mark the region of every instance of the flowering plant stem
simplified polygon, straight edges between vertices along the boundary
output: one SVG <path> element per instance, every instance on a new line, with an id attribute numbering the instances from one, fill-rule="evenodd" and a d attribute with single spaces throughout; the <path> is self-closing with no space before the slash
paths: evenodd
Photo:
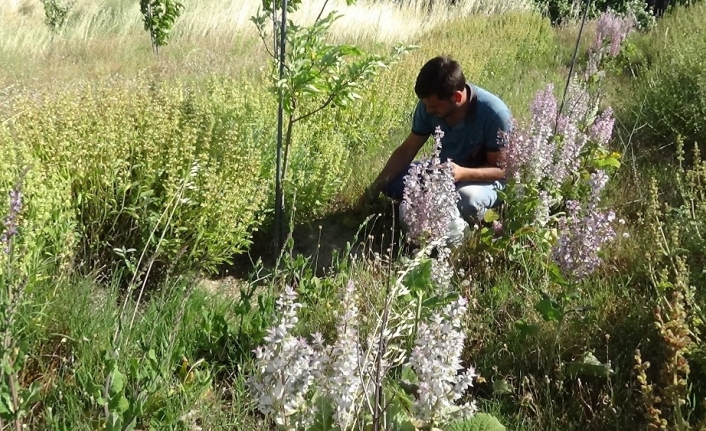
<path id="1" fill-rule="evenodd" d="M 0 253 L 4 253 L 6 265 L 0 277 L 0 331 L 2 331 L 2 349 L 0 353 L 0 390 L 2 390 L 6 380 L 10 391 L 9 404 L 1 406 L 6 418 L 10 417 L 15 430 L 19 431 L 23 430 L 22 417 L 25 412 L 24 404 L 31 403 L 31 399 L 24 400 L 20 397 L 17 377 L 22 365 L 23 352 L 19 346 L 14 333 L 15 317 L 23 296 L 28 280 L 26 276 L 20 281 L 16 280 L 15 267 L 17 256 L 15 252 L 15 239 L 18 233 L 19 218 L 22 208 L 22 192 L 19 182 L 9 193 L 10 203 L 8 213 L 4 221 L 3 232 L 1 239 L 2 247 Z M 4 429 L 4 420 L 0 415 L 0 429 Z M 20 179 L 24 176 L 24 171 Z"/>

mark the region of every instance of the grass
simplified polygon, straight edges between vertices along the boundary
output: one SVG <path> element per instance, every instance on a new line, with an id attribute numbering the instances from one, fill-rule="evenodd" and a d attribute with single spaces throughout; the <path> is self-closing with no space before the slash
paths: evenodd
<path id="1" fill-rule="evenodd" d="M 0 16 L 5 24 L 0 31 L 0 52 L 6 60 L 3 75 L 7 74 L 5 85 L 22 78 L 31 79 L 43 73 L 70 79 L 87 74 L 91 76 L 135 71 L 157 65 L 162 68 L 177 68 L 183 77 L 183 68 L 196 69 L 194 73 L 200 75 L 214 71 L 235 74 L 258 68 L 265 59 L 254 25 L 250 20 L 261 4 L 257 1 L 229 1 L 202 0 L 187 2 L 182 15 L 173 28 L 169 50 L 165 49 L 160 61 L 152 58 L 148 35 L 144 30 L 138 5 L 125 0 L 98 1 L 80 0 L 72 8 L 64 29 L 54 38 L 44 22 L 44 10 L 40 2 L 28 1 L 0 4 Z M 531 2 L 464 0 L 453 8 L 436 5 L 431 11 L 423 1 L 412 1 L 398 5 L 363 0 L 349 7 L 342 1 L 326 2 L 310 1 L 291 17 L 305 26 L 313 21 L 325 4 L 327 11 L 338 10 L 344 14 L 332 28 L 333 40 L 354 42 L 360 44 L 387 44 L 417 40 L 441 22 L 480 13 L 494 13 L 512 10 L 530 10 Z M 46 64 L 46 68 L 26 67 L 38 61 Z"/>
<path id="2" fill-rule="evenodd" d="M 77 2 L 65 32 L 51 40 L 40 3 L 13 1 L 0 4 L 0 54 L 7 61 L 0 65 L 0 149 L 6 156 L 0 164 L 2 191 L 12 189 L 23 164 L 31 167 L 23 181 L 25 206 L 13 256 L 2 255 L 2 293 L 3 364 L 22 364 L 16 371 L 2 371 L 0 400 L 11 399 L 12 385 L 39 390 L 20 410 L 28 429 L 98 429 L 108 420 L 135 422 L 138 429 L 270 430 L 272 425 L 259 414 L 245 381 L 253 369 L 253 351 L 272 322 L 276 296 L 285 285 L 296 285 L 303 304 L 297 333 L 305 335 L 317 330 L 332 339 L 340 303 L 338 293 L 351 278 L 360 286 L 363 315 L 378 313 L 387 283 L 405 266 L 388 206 L 355 238 L 362 216 L 348 209 L 408 131 L 415 73 L 428 57 L 449 53 L 461 62 L 469 80 L 502 96 L 518 119 L 527 120 L 533 94 L 550 82 L 562 90 L 578 28 L 555 28 L 522 3 L 469 1 L 429 12 L 426 4 L 359 3 L 350 7 L 329 3 L 345 12 L 330 38 L 378 52 L 399 41 L 420 46 L 361 90 L 363 101 L 347 109 L 323 111 L 295 130 L 291 185 L 297 186 L 295 223 L 324 224 L 307 246 L 277 262 L 250 262 L 244 253 L 235 267 L 219 266 L 220 272 L 237 275 L 204 282 L 205 261 L 238 241 L 256 260 L 265 240 L 272 189 L 276 99 L 264 90 L 264 50 L 249 19 L 259 2 L 190 1 L 174 29 L 173 38 L 157 57 L 152 54 L 136 5 L 124 1 Z M 493 413 L 510 430 L 604 430 L 647 429 L 651 390 L 661 397 L 661 416 L 676 424 L 681 414 L 672 397 L 685 398 L 692 430 L 704 415 L 706 355 L 699 337 L 703 327 L 703 221 L 706 214 L 706 168 L 687 159 L 683 166 L 664 169 L 640 161 L 651 141 L 628 132 L 640 125 L 628 114 L 619 117 L 614 148 L 625 153 L 608 198 L 631 233 L 605 251 L 605 263 L 599 272 L 575 286 L 566 320 L 547 320 L 538 305 L 543 292 L 558 293 L 540 252 L 514 262 L 471 241 L 456 257 L 455 287 L 474 300 L 465 322 L 467 336 L 464 358 L 484 376 L 471 391 L 482 411 Z M 616 69 L 611 76 L 608 103 L 627 112 L 635 106 L 630 94 L 635 78 Z M 635 35 L 636 44 L 659 59 L 664 32 Z M 180 186 L 197 154 L 202 166 L 191 188 Z M 675 332 L 663 334 L 655 327 L 657 305 Z M 650 365 L 642 382 L 634 366 L 637 349 Z M 695 334 L 683 357 L 676 335 L 682 330 Z M 305 24 L 315 18 L 320 1 L 294 17 Z M 661 23 L 666 28 L 685 21 L 681 8 Z M 321 268 L 323 247 L 339 250 Z M 673 289 L 686 295 L 686 306 L 670 300 Z M 143 278 L 158 280 L 140 296 Z M 118 259 L 114 249 L 139 247 Z M 592 34 L 590 26 L 580 52 L 582 59 Z M 664 68 L 664 59 L 644 63 L 649 76 L 653 63 Z M 691 375 L 674 366 L 688 360 Z M 4 429 L 14 421 L 13 416 L 2 413 Z M 162 267 L 148 274 L 152 256 Z M 101 401 L 108 396 L 110 414 L 106 415 Z M 649 188 L 655 174 L 662 187 Z M 172 222 L 159 221 L 174 209 Z M 589 353 L 599 363 L 583 362 Z M 102 265 L 107 261 L 114 265 L 110 273 Z M 136 260 L 145 247 L 147 260 Z"/>

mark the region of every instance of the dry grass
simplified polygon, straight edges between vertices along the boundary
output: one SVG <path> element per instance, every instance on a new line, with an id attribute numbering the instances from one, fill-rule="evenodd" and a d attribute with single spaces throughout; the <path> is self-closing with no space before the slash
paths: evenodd
<path id="1" fill-rule="evenodd" d="M 323 6 L 329 11 L 336 9 L 345 15 L 335 27 L 336 33 L 341 38 L 382 42 L 393 42 L 409 40 L 451 18 L 480 13 L 500 13 L 510 10 L 529 9 L 532 3 L 527 0 L 460 0 L 456 6 L 448 6 L 444 1 L 422 0 L 410 0 L 402 4 L 393 1 L 383 2 L 371 0 L 362 0 L 348 7 L 344 0 L 304 0 L 304 5 L 292 16 L 298 23 L 307 24 L 313 22 Z M 174 29 L 174 40 L 197 40 L 214 37 L 230 39 L 245 35 L 254 36 L 254 27 L 249 20 L 261 4 L 260 0 L 192 0 L 185 3 L 185 8 Z M 141 17 L 137 2 L 122 0 L 75 0 L 63 38 L 73 41 L 86 41 L 111 35 L 130 37 L 142 29 Z M 0 29 L 3 35 L 0 46 L 5 51 L 12 50 L 38 52 L 47 49 L 51 41 L 51 35 L 44 23 L 44 10 L 40 0 L 6 0 L 0 7 L 0 16 L 4 25 Z"/>
<path id="2" fill-rule="evenodd" d="M 147 71 L 150 75 L 197 77 L 219 74 L 233 76 L 256 75 L 268 59 L 250 19 L 261 4 L 260 0 L 185 0 L 185 9 L 173 28 L 171 40 L 158 56 L 152 55 L 148 33 L 144 31 L 137 0 L 64 0 L 74 2 L 67 23 L 62 32 L 54 37 L 45 23 L 44 8 L 40 0 L 1 0 L 0 5 L 0 76 L 0 92 L 8 93 L 20 86 L 29 85 L 33 88 L 71 85 L 77 79 L 92 79 L 119 74 L 128 76 Z M 355 5 L 347 6 L 344 0 L 303 0 L 303 5 L 291 18 L 298 24 L 312 24 L 324 4 L 326 12 L 336 10 L 343 16 L 332 27 L 332 42 L 350 42 L 366 47 L 404 43 L 417 43 L 446 23 L 471 15 L 500 13 L 505 11 L 531 9 L 531 0 L 460 0 L 452 8 L 443 0 L 413 0 L 393 1 L 359 0 Z M 436 5 L 430 6 L 429 1 L 435 1 Z"/>

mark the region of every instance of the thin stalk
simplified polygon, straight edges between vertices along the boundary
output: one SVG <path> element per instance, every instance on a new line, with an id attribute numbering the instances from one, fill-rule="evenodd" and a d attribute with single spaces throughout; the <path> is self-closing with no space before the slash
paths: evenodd
<path id="1" fill-rule="evenodd" d="M 282 165 L 282 169 L 281 173 L 282 179 L 286 178 L 286 174 L 287 170 L 291 146 L 293 127 L 295 121 L 290 113 L 288 120 L 286 134 L 284 142 L 284 153 Z M 282 241 L 282 237 L 284 232 L 284 217 L 281 218 L 282 224 L 280 228 L 280 241 Z M 283 205 L 284 208 L 284 202 Z"/>
<path id="2" fill-rule="evenodd" d="M 382 406 L 383 400 L 382 363 L 385 353 L 386 346 L 385 334 L 388 322 L 390 309 L 393 302 L 390 297 L 392 292 L 391 278 L 392 272 L 392 260 L 388 258 L 388 274 L 386 284 L 386 304 L 383 313 L 380 331 L 380 337 L 378 341 L 378 354 L 376 363 L 375 388 L 373 408 L 373 431 L 380 431 L 381 417 L 384 412 Z"/>
<path id="3" fill-rule="evenodd" d="M 586 0 L 586 4 L 583 13 L 583 17 L 582 21 L 577 38 L 574 51 L 572 60 L 567 78 L 563 95 L 561 103 L 559 108 L 557 112 L 557 115 L 554 127 L 554 133 L 555 135 L 558 125 L 558 121 L 563 109 L 568 89 L 571 79 L 576 62 L 580 42 L 587 17 L 588 11 L 592 0 Z"/>
<path id="4" fill-rule="evenodd" d="M 283 174 L 282 165 L 283 127 L 284 91 L 280 88 L 279 95 L 279 105 L 278 110 L 276 170 L 275 214 L 274 241 L 275 252 L 280 253 L 282 244 L 282 223 L 284 204 L 282 185 Z M 284 69 L 286 45 L 286 36 L 287 26 L 286 22 L 287 16 L 287 0 L 282 0 L 282 17 L 280 25 L 280 44 L 278 49 L 279 57 L 279 73 L 280 81 L 284 76 Z"/>
<path id="5" fill-rule="evenodd" d="M 6 271 L 7 277 L 9 280 L 7 284 L 7 310 L 6 321 L 4 322 L 5 330 L 2 346 L 4 352 L 11 351 L 11 346 L 13 342 L 12 328 L 14 324 L 14 318 L 16 314 L 18 304 L 20 303 L 21 295 L 26 286 L 27 280 L 24 280 L 24 285 L 19 287 L 15 292 L 13 288 L 12 277 L 13 270 L 12 266 L 13 256 L 13 238 L 9 235 L 8 242 L 8 247 L 10 251 Z M 11 371 L 7 374 L 11 395 L 11 400 L 14 412 L 18 416 L 12 421 L 16 431 L 22 431 L 23 427 L 19 415 L 19 397 L 17 388 L 16 373 Z M 12 370 L 15 364 L 15 360 L 11 357 L 7 369 Z M 0 370 L 0 378 L 4 377 L 4 366 Z M 0 423 L 0 430 L 4 428 L 4 423 Z"/>
<path id="6" fill-rule="evenodd" d="M 158 54 L 158 47 L 154 36 L 153 19 L 153 15 L 152 6 L 151 2 L 148 2 L 148 9 L 149 25 L 149 29 L 151 41 L 153 52 L 154 54 Z"/>

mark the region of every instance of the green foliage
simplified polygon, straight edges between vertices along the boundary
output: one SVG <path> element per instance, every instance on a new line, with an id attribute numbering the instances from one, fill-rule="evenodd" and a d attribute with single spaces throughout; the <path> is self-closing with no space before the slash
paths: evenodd
<path id="1" fill-rule="evenodd" d="M 61 175 L 59 184 L 68 184 L 71 191 L 70 203 L 79 221 L 83 256 L 88 264 L 112 270 L 126 269 L 125 277 L 133 277 L 133 269 L 141 274 L 151 265 L 155 277 L 159 269 L 215 271 L 218 267 L 249 247 L 249 236 L 262 220 L 268 182 L 261 180 L 261 159 L 257 141 L 243 138 L 252 126 L 245 118 L 256 114 L 241 103 L 238 87 L 226 88 L 215 85 L 207 89 L 208 97 L 198 97 L 185 87 L 175 84 L 166 88 L 150 88 L 140 80 L 133 85 L 105 85 L 93 89 L 79 88 L 19 101 L 23 114 L 17 118 L 13 141 L 29 149 L 47 169 Z M 154 259 L 154 265 L 147 264 L 147 259 Z"/>
<path id="2" fill-rule="evenodd" d="M 641 223 L 645 226 L 645 235 L 650 238 L 651 246 L 642 250 L 644 254 L 641 270 L 647 273 L 656 296 L 653 318 L 658 335 L 656 348 L 660 355 L 646 362 L 639 348 L 635 352 L 635 369 L 638 373 L 637 380 L 645 406 L 643 412 L 647 421 L 653 426 L 658 425 L 684 430 L 701 429 L 706 421 L 703 402 L 706 398 L 706 388 L 701 377 L 706 373 L 706 344 L 703 337 L 706 332 L 706 296 L 696 287 L 703 285 L 705 278 L 703 248 L 706 244 L 704 220 L 706 212 L 706 164 L 701 158 L 698 146 L 694 146 L 691 163 L 684 163 L 683 141 L 677 139 L 678 166 L 669 177 L 669 184 L 659 187 L 656 177 L 650 180 L 649 193 Z M 648 376 L 647 370 L 652 367 L 660 369 L 659 375 Z M 663 189 L 669 189 L 671 193 L 663 193 Z"/>
<path id="3" fill-rule="evenodd" d="M 88 280 L 70 279 L 55 283 L 29 281 L 26 298 L 20 303 L 13 330 L 21 349 L 7 350 L 8 355 L 19 354 L 22 361 L 16 362 L 21 368 L 18 374 L 23 396 L 28 389 L 38 388 L 36 396 L 28 397 L 20 412 L 23 424 L 29 429 L 74 429 L 79 430 L 102 429 L 169 429 L 187 431 L 198 424 L 209 429 L 228 429 L 223 422 L 224 413 L 217 404 L 222 382 L 214 382 L 216 366 L 232 371 L 230 361 L 218 362 L 218 358 L 201 349 L 200 338 L 209 328 L 203 317 L 206 310 L 222 316 L 237 332 L 240 321 L 248 326 L 248 318 L 239 321 L 230 309 L 238 303 L 223 296 L 194 290 L 193 280 L 177 282 L 174 288 L 163 285 L 163 291 L 142 305 L 130 300 L 121 313 L 128 316 L 139 306 L 140 312 L 131 331 L 125 324 L 125 336 L 117 355 L 110 345 L 120 318 L 119 292 L 115 289 L 102 287 Z M 230 427 L 236 426 L 241 429 L 261 429 L 246 418 L 231 415 Z M 238 385 L 237 378 L 228 386 L 235 394 Z M 257 315 L 259 311 L 256 304 L 249 316 Z M 245 340 L 253 334 L 243 329 Z M 42 357 L 52 355 L 49 361 Z M 5 394 L 0 384 L 0 393 Z"/>
<path id="4" fill-rule="evenodd" d="M 381 55 L 366 54 L 356 46 L 345 44 L 335 45 L 326 42 L 326 35 L 332 24 L 341 16 L 335 12 L 331 12 L 322 18 L 318 17 L 311 26 L 300 26 L 288 19 L 285 27 L 278 24 L 274 36 L 279 50 L 284 50 L 284 58 L 279 58 L 279 52 L 269 52 L 271 57 L 270 92 L 279 96 L 282 108 L 287 115 L 284 137 L 280 137 L 277 145 L 278 163 L 276 167 L 276 178 L 282 182 L 286 182 L 294 124 L 307 119 L 330 106 L 332 108 L 343 108 L 361 97 L 358 92 L 376 75 L 378 70 L 387 66 L 388 61 Z M 272 26 L 267 21 L 275 19 L 267 8 L 259 10 L 255 16 L 251 17 L 265 46 L 269 46 L 268 31 Z M 281 210 L 286 210 L 284 195 L 278 180 L 277 184 L 275 207 L 275 231 L 280 236 L 283 214 Z M 395 47 L 392 53 L 392 62 L 407 51 L 409 47 Z M 280 46 L 281 34 L 284 30 L 285 46 Z M 340 173 L 332 170 L 334 177 L 340 177 Z M 282 240 L 278 237 L 277 244 Z M 269 3 L 270 8 L 275 3 Z M 320 14 L 324 11 L 325 3 Z M 279 155 L 283 151 L 280 161 Z"/>
<path id="5" fill-rule="evenodd" d="M 706 70 L 706 41 L 701 34 L 706 18 L 706 3 L 701 2 L 687 8 L 680 8 L 665 16 L 650 33 L 635 41 L 636 53 L 632 56 L 630 64 L 637 63 L 635 67 L 639 72 L 637 79 L 633 85 L 626 90 L 632 92 L 632 97 L 625 99 L 624 110 L 629 121 L 637 124 L 636 137 L 655 151 L 654 158 L 658 160 L 664 160 L 664 151 L 663 147 L 673 142 L 677 135 L 681 135 L 686 143 L 699 142 L 702 150 L 706 149 Z"/>
<path id="6" fill-rule="evenodd" d="M 152 47 L 155 54 L 159 53 L 159 48 L 166 45 L 169 38 L 170 32 L 176 20 L 180 15 L 184 6 L 180 0 L 140 0 L 140 9 L 143 16 L 144 29 L 149 32 L 151 40 Z"/>
<path id="7" fill-rule="evenodd" d="M 588 12 L 588 19 L 594 19 L 607 10 L 612 10 L 622 14 L 632 14 L 635 18 L 638 24 L 638 28 L 645 29 L 652 27 L 655 22 L 655 17 L 651 6 L 644 0 L 597 0 L 591 2 Z M 582 19 L 584 8 L 585 10 L 586 0 L 535 0 L 536 4 L 541 7 L 554 23 L 564 23 L 575 22 Z M 679 0 L 672 5 L 690 3 L 692 0 Z"/>
<path id="8" fill-rule="evenodd" d="M 13 270 L 19 276 L 37 278 L 51 277 L 56 269 L 62 272 L 68 272 L 75 256 L 75 248 L 79 240 L 75 212 L 71 202 L 71 185 L 69 180 L 62 175 L 60 170 L 47 166 L 34 153 L 30 143 L 14 141 L 12 127 L 0 124 L 0 152 L 4 155 L 0 163 L 0 214 L 6 215 L 9 210 L 9 192 L 21 183 L 23 208 L 18 220 L 18 229 L 22 234 L 15 239 L 15 246 L 23 252 L 14 257 Z M 0 252 L 0 274 L 5 273 L 8 256 Z M 49 265 L 37 265 L 38 261 Z"/>
<path id="9" fill-rule="evenodd" d="M 308 123 L 308 127 L 293 132 L 289 158 L 289 174 L 287 180 L 288 187 L 285 191 L 285 201 L 290 203 L 291 216 L 297 221 L 320 217 L 330 208 L 329 204 L 338 196 L 353 171 L 354 167 L 350 163 L 350 152 L 344 130 L 335 130 L 324 122 L 319 122 L 317 118 Z"/>
<path id="10" fill-rule="evenodd" d="M 66 23 L 69 13 L 76 2 L 68 3 L 61 0 L 41 0 L 44 7 L 45 15 L 45 23 L 49 28 L 52 33 L 52 38 L 55 34 L 59 33 Z"/>
<path id="11" fill-rule="evenodd" d="M 645 264 L 653 273 L 652 283 L 659 286 L 657 269 L 661 267 L 675 267 L 674 260 L 678 257 L 685 259 L 685 264 L 692 268 L 705 268 L 706 262 L 702 251 L 706 245 L 706 165 L 698 145 L 694 145 L 690 154 L 691 161 L 687 163 L 683 140 L 679 138 L 677 142 L 678 165 L 661 186 L 656 178 L 652 178 L 649 185 L 649 198 L 646 204 L 646 211 L 641 221 L 648 229 L 649 234 L 653 235 L 655 246 L 645 252 Z M 692 271 L 686 284 L 701 285 L 706 281 L 706 271 Z M 706 295 L 700 294 L 700 300 L 706 300 Z M 665 193 L 669 189 L 669 194 Z"/>
<path id="12" fill-rule="evenodd" d="M 37 319 L 42 313 L 41 307 L 31 301 L 31 289 L 37 273 L 42 274 L 40 268 L 44 264 L 31 259 L 28 267 L 22 264 L 26 263 L 24 258 L 26 242 L 22 240 L 24 232 L 23 224 L 17 222 L 25 209 L 19 196 L 22 196 L 25 177 L 21 175 L 12 189 L 13 193 L 11 208 L 4 212 L 4 221 L 0 238 L 0 264 L 2 268 L 0 272 L 0 428 L 4 428 L 6 421 L 14 425 L 15 430 L 22 430 L 29 415 L 41 397 L 40 384 L 36 382 L 28 383 L 23 382 L 20 377 L 27 364 L 30 350 L 22 323 L 22 319 Z M 32 256 L 37 250 L 31 247 L 27 252 Z"/>
<path id="13" fill-rule="evenodd" d="M 505 431 L 506 428 L 492 415 L 485 413 L 477 413 L 469 419 L 463 420 L 455 421 L 444 427 L 444 431 Z"/>

